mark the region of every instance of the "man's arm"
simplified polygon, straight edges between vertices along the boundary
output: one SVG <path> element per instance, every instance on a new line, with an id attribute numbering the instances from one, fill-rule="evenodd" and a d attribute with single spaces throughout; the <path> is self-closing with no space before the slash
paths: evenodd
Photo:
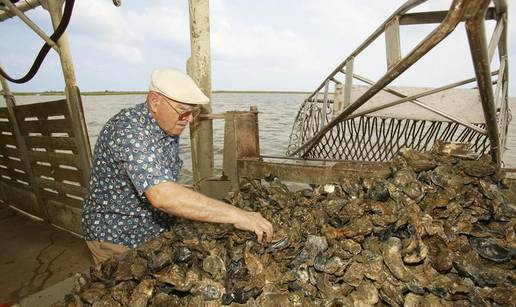
<path id="1" fill-rule="evenodd" d="M 236 207 L 208 197 L 184 187 L 182 185 L 172 182 L 162 182 L 148 189 L 145 194 L 150 203 L 156 208 L 171 215 L 191 220 L 197 221 L 219 223 L 228 223 L 234 225 L 235 228 L 254 232 L 257 236 L 260 242 L 265 234 L 267 242 L 272 239 L 273 229 L 272 224 L 262 217 L 260 213 L 246 211 Z"/>

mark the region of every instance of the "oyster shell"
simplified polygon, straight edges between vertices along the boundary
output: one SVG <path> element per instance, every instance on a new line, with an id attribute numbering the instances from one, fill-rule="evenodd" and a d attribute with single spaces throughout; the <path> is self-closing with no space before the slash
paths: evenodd
<path id="1" fill-rule="evenodd" d="M 385 264 L 389 269 L 393 276 L 402 281 L 407 282 L 412 279 L 412 275 L 410 271 L 406 268 L 401 257 L 401 240 L 395 237 L 391 237 L 384 243 L 382 252 L 383 259 Z"/>
<path id="2" fill-rule="evenodd" d="M 495 165 L 486 157 L 477 161 L 467 159 L 463 146 L 440 144 L 439 148 L 455 155 L 441 154 L 438 150 L 423 153 L 403 149 L 391 162 L 391 175 L 372 178 L 347 177 L 340 181 L 292 192 L 273 175 L 265 181 L 251 180 L 242 185 L 240 192 L 233 193 L 225 200 L 242 209 L 258 211 L 274 225 L 275 233 L 270 244 L 259 244 L 251 233 L 236 230 L 227 225 L 200 223 L 179 220 L 169 231 L 130 251 L 121 259 L 110 259 L 80 278 L 61 306 L 221 306 L 383 306 L 493 306 L 514 304 L 516 272 L 514 255 L 516 250 L 516 185 L 502 178 Z"/>

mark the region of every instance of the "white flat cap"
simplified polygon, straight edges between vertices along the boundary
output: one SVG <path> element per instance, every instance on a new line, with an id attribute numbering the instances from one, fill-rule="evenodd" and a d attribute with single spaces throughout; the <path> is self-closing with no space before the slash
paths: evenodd
<path id="1" fill-rule="evenodd" d="M 150 91 L 154 91 L 160 93 L 169 98 L 175 101 L 188 104 L 208 104 L 209 99 L 188 75 L 176 69 L 170 68 L 161 68 L 153 71 L 151 75 L 151 80 L 149 88 Z"/>

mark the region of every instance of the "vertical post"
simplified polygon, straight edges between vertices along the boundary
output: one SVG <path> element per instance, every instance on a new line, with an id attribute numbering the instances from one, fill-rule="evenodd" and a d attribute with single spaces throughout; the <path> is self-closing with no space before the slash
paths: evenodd
<path id="1" fill-rule="evenodd" d="M 327 103 L 328 101 L 329 84 L 329 80 L 326 80 L 326 83 L 324 89 L 323 103 L 321 112 L 320 117 L 320 121 L 319 128 L 320 130 L 324 128 L 326 124 Z"/>
<path id="2" fill-rule="evenodd" d="M 344 103 L 343 108 L 347 108 L 351 103 L 351 96 L 352 90 L 354 67 L 353 69 L 354 63 L 354 57 L 350 57 L 348 61 L 346 63 L 346 73 L 345 84 Z"/>
<path id="3" fill-rule="evenodd" d="M 91 151 L 86 124 L 84 118 L 84 113 L 79 89 L 77 85 L 73 63 L 66 32 L 64 33 L 57 42 L 60 52 L 59 54 L 65 83 L 66 100 L 72 121 L 74 135 L 77 142 L 78 153 L 82 171 L 82 181 L 84 185 L 88 182 L 89 172 L 91 168 Z M 43 7 L 49 11 L 54 29 L 58 26 L 62 18 L 62 14 L 63 0 L 49 0 Z"/>
<path id="4" fill-rule="evenodd" d="M 389 69 L 398 63 L 401 59 L 401 45 L 400 40 L 399 21 L 399 17 L 394 17 L 386 26 L 385 31 L 386 49 L 387 65 L 387 69 Z"/>
<path id="5" fill-rule="evenodd" d="M 233 111 L 225 113 L 224 155 L 223 166 L 224 175 L 228 177 L 231 182 L 231 187 L 233 191 L 238 191 L 239 186 L 239 182 L 237 164 L 237 159 L 248 158 L 254 158 L 259 159 L 260 154 L 259 141 L 258 118 L 258 113 L 257 109 L 254 105 L 249 112 L 243 111 Z"/>
<path id="6" fill-rule="evenodd" d="M 28 154 L 28 150 L 26 145 L 25 140 L 21 132 L 18 122 L 16 118 L 14 109 L 15 103 L 14 98 L 9 89 L 8 84 L 4 77 L 0 75 L 0 82 L 2 86 L 5 100 L 9 116 L 9 119 L 12 125 L 13 131 L 20 154 L 21 158 L 26 170 L 26 173 L 29 178 L 29 182 L 33 191 L 36 201 L 40 208 L 42 213 L 44 221 L 50 222 L 48 210 L 44 201 L 41 195 L 38 183 L 32 171 L 32 169 Z"/>
<path id="7" fill-rule="evenodd" d="M 333 118 L 335 118 L 342 110 L 344 102 L 344 96 L 343 87 L 342 83 L 337 83 L 335 84 L 334 101 Z"/>
<path id="8" fill-rule="evenodd" d="M 189 0 L 190 28 L 191 50 L 191 57 L 187 63 L 187 72 L 206 95 L 211 99 L 211 75 L 210 40 L 209 7 L 209 0 Z M 193 180 L 195 189 L 202 192 L 207 192 L 208 188 L 203 187 L 202 181 L 213 176 L 214 161 L 213 146 L 213 125 L 211 120 L 195 120 L 190 126 Z M 202 106 L 202 114 L 209 114 L 212 112 L 211 103 Z"/>
<path id="9" fill-rule="evenodd" d="M 498 19 L 498 22 L 502 22 L 503 29 L 498 42 L 498 53 L 500 64 L 500 66 L 503 61 L 504 65 L 504 71 L 502 75 L 502 98 L 501 96 L 502 102 L 501 103 L 507 110 L 509 107 L 508 86 L 509 86 L 509 65 L 507 57 L 507 44 L 508 40 L 507 36 L 508 18 L 508 4 L 506 0 L 494 0 L 495 7 Z M 505 112 L 501 113 L 504 118 L 504 123 L 502 127 L 504 129 L 502 132 L 504 137 L 501 143 L 501 150 L 505 151 L 505 147 L 509 124 L 508 111 L 506 110 Z M 503 159 L 503 151 L 500 157 Z"/>
<path id="10" fill-rule="evenodd" d="M 475 15 L 470 17 L 466 22 L 466 30 L 468 38 L 480 96 L 482 104 L 484 116 L 486 123 L 488 136 L 490 141 L 492 160 L 500 167 L 501 165 L 501 154 L 500 141 L 496 117 L 496 111 L 494 105 L 493 93 L 490 66 L 488 62 L 488 56 L 487 43 L 484 24 L 484 19 L 485 13 L 490 1 L 488 0 L 480 0 L 471 4 L 470 8 L 472 12 L 477 12 Z"/>

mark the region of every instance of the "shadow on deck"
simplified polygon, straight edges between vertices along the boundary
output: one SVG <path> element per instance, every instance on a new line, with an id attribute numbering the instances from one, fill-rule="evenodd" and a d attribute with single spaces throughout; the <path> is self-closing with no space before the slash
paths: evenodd
<path id="1" fill-rule="evenodd" d="M 1 246 L 0 257 L 0 303 L 15 303 L 23 298 L 49 287 L 71 276 L 76 272 L 84 271 L 93 264 L 89 251 L 83 239 L 45 223 L 22 214 L 0 202 L 0 242 Z"/>

